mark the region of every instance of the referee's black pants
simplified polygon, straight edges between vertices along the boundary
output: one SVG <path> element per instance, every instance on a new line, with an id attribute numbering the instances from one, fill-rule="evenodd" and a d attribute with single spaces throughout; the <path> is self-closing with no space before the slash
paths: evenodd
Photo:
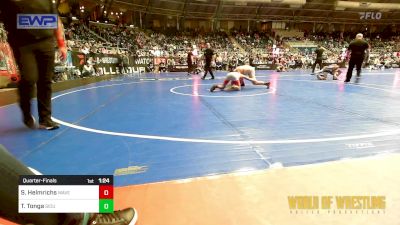
<path id="1" fill-rule="evenodd" d="M 322 59 L 317 58 L 314 63 L 312 67 L 312 73 L 314 73 L 317 63 L 318 64 L 320 68 L 320 71 L 323 67 L 322 63 Z"/>
<path id="2" fill-rule="evenodd" d="M 29 117 L 31 114 L 31 104 L 30 102 L 34 94 L 35 86 L 36 84 L 36 90 L 38 107 L 39 123 L 44 123 L 51 120 L 51 108 L 52 80 L 54 73 L 55 56 L 54 39 L 55 38 L 51 37 L 34 43 L 21 46 L 14 44 L 12 46 L 16 61 L 19 67 L 21 78 L 18 86 L 20 107 L 25 118 Z"/>
<path id="3" fill-rule="evenodd" d="M 349 66 L 347 71 L 346 78 L 345 82 L 349 82 L 351 80 L 352 74 L 354 67 L 356 67 L 357 75 L 358 78 L 361 74 L 361 67 L 364 60 L 364 58 L 362 57 L 351 57 L 349 62 Z"/>
<path id="4" fill-rule="evenodd" d="M 203 68 L 205 69 L 204 74 L 202 78 L 202 79 L 206 79 L 204 78 L 206 77 L 208 72 L 209 72 L 212 78 L 210 79 L 214 79 L 215 78 L 213 72 L 212 73 L 212 69 L 211 65 L 207 65 Z"/>

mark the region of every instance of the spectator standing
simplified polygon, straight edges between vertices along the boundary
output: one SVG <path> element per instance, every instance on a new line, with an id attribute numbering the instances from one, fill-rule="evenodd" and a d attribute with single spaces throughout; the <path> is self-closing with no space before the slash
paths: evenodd
<path id="1" fill-rule="evenodd" d="M 187 75 L 191 75 L 193 72 L 193 61 L 192 56 L 193 58 L 193 54 L 190 48 L 187 54 L 187 62 L 188 68 Z"/>

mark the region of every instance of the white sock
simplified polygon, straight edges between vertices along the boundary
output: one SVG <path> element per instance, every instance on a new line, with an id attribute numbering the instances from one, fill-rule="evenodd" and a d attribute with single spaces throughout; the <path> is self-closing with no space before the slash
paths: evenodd
<path id="1" fill-rule="evenodd" d="M 90 213 L 85 213 L 84 212 L 82 221 L 81 225 L 88 225 L 88 224 L 90 217 Z"/>

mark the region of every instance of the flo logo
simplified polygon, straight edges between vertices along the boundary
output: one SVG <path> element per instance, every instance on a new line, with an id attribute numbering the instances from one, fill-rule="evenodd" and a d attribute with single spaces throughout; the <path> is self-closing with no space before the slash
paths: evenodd
<path id="1" fill-rule="evenodd" d="M 360 19 L 363 20 L 371 20 L 369 19 L 376 20 L 380 20 L 382 17 L 382 13 L 380 12 L 360 12 L 359 15 L 360 15 Z"/>
<path id="2" fill-rule="evenodd" d="M 17 29 L 57 29 L 58 25 L 58 18 L 57 14 L 17 14 Z"/>

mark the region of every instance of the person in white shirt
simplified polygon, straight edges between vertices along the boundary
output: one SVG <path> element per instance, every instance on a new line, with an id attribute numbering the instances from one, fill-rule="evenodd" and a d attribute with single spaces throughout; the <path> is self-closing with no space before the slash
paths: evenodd
<path id="1" fill-rule="evenodd" d="M 221 84 L 215 84 L 210 88 L 210 92 L 214 92 L 216 89 L 220 89 L 222 91 L 240 91 L 241 89 L 241 79 L 244 79 L 248 80 L 252 82 L 257 81 L 254 79 L 249 77 L 238 72 L 231 72 L 227 74 L 223 83 Z M 264 84 L 268 87 L 266 88 L 269 88 L 269 81 L 268 84 Z"/>
<path id="2" fill-rule="evenodd" d="M 93 67 L 92 64 L 90 64 L 89 60 L 84 66 L 82 70 L 82 73 L 83 77 L 88 77 L 93 75 L 94 73 L 95 72 Z"/>
<path id="3" fill-rule="evenodd" d="M 253 85 L 265 85 L 269 86 L 270 84 L 270 82 L 258 81 L 255 74 L 255 67 L 253 67 L 249 65 L 244 65 L 236 67 L 233 71 L 236 72 L 238 72 L 242 74 L 247 76 L 252 79 L 251 81 Z M 244 81 L 242 78 L 241 81 L 241 86 L 246 86 L 244 85 Z"/>

